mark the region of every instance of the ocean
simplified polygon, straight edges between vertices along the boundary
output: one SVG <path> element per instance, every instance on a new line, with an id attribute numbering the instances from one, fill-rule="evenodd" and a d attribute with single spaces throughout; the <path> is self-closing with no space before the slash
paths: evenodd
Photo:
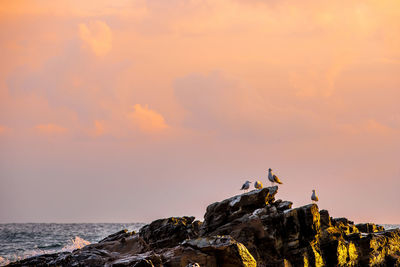
<path id="1" fill-rule="evenodd" d="M 71 251 L 75 249 L 80 248 L 88 244 L 97 242 L 109 235 L 124 229 L 131 231 L 137 231 L 145 224 L 141 223 L 86 223 L 82 224 L 78 223 L 74 224 L 42 223 L 13 223 L 9 224 L 0 224 L 0 266 L 4 266 L 10 262 L 40 254 L 60 252 L 61 251 Z"/>
<path id="2" fill-rule="evenodd" d="M 39 254 L 52 253 L 63 251 L 71 251 L 75 249 L 80 248 L 88 244 L 97 242 L 109 235 L 126 228 L 130 231 L 137 231 L 145 224 L 141 223 L 95 223 L 73 224 L 39 223 L 25 223 L 21 224 L 0 224 L 0 267 L 19 259 L 22 259 Z M 386 224 L 384 229 L 400 228 L 400 225 L 392 225 Z"/>

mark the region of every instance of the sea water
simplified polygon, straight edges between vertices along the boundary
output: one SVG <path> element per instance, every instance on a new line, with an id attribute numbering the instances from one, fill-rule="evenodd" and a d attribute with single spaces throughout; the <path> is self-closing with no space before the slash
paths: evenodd
<path id="1" fill-rule="evenodd" d="M 137 231 L 145 224 L 141 223 L 101 223 L 67 224 L 45 223 L 22 223 L 16 224 L 0 224 L 0 267 L 14 261 L 36 255 L 48 253 L 52 253 L 64 251 L 71 251 L 89 244 L 97 242 L 109 235 L 124 229 L 131 231 Z"/>
<path id="2" fill-rule="evenodd" d="M 52 253 L 64 251 L 71 251 L 89 244 L 97 242 L 109 235 L 124 229 L 131 231 L 137 231 L 145 224 L 141 223 L 129 223 L 125 224 L 117 223 L 88 223 L 82 224 L 28 223 L 22 224 L 0 224 L 0 267 L 14 261 L 36 255 L 48 253 Z M 400 228 L 400 225 L 388 225 L 382 225 L 387 229 Z"/>

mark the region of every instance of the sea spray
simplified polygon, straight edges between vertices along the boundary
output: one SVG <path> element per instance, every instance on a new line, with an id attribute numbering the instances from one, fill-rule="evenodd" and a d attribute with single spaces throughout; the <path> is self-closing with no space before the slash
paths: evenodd
<path id="1" fill-rule="evenodd" d="M 0 266 L 3 266 L 15 261 L 20 260 L 22 260 L 31 257 L 44 254 L 50 254 L 60 252 L 71 252 L 76 249 L 80 249 L 87 245 L 91 244 L 92 243 L 78 236 L 75 236 L 75 238 L 69 240 L 68 243 L 61 250 L 57 249 L 42 249 L 36 248 L 32 250 L 29 250 L 25 251 L 23 255 L 18 255 L 14 254 L 8 256 L 8 259 L 5 258 L 0 256 Z"/>
<path id="2" fill-rule="evenodd" d="M 88 244 L 97 242 L 107 236 L 123 229 L 127 229 L 130 231 L 137 231 L 145 224 L 141 223 L 131 223 L 127 224 L 117 223 L 91 223 L 75 224 L 43 223 L 11 223 L 9 224 L 0 224 L 0 266 L 6 265 L 17 260 L 20 260 L 34 256 L 49 253 L 66 252 L 81 248 Z"/>
<path id="3" fill-rule="evenodd" d="M 82 248 L 87 245 L 91 244 L 92 243 L 78 236 L 74 236 L 76 237 L 74 239 L 70 239 L 69 244 L 65 245 L 61 250 L 62 251 L 69 251 L 67 252 L 73 251 L 73 250 Z"/>

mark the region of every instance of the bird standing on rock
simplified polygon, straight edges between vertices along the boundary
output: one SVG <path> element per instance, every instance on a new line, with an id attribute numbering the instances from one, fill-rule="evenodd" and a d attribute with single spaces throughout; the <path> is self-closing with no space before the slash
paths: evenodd
<path id="1" fill-rule="evenodd" d="M 262 189 L 263 187 L 263 183 L 262 185 L 261 181 L 256 181 L 254 185 L 255 188 L 258 189 Z"/>
<path id="2" fill-rule="evenodd" d="M 271 168 L 269 168 L 268 178 L 272 185 L 276 182 L 277 183 L 279 184 L 283 184 L 275 174 L 274 175 Z"/>
<path id="3" fill-rule="evenodd" d="M 311 199 L 313 202 L 314 203 L 315 203 L 319 200 L 317 195 L 316 194 L 314 188 L 312 191 Z"/>
<path id="4" fill-rule="evenodd" d="M 243 187 L 239 190 L 244 190 L 246 193 L 248 189 L 249 189 L 251 181 L 250 183 L 250 181 L 246 181 L 242 186 Z"/>

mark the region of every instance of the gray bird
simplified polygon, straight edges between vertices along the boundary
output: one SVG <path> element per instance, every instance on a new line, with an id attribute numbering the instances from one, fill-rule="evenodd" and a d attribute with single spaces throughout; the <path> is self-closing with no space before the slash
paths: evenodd
<path id="1" fill-rule="evenodd" d="M 263 187 L 263 185 L 261 181 L 256 181 L 254 185 L 255 188 L 258 189 L 262 189 Z"/>
<path id="2" fill-rule="evenodd" d="M 274 174 L 273 173 L 271 168 L 269 168 L 268 178 L 272 185 L 273 185 L 274 183 L 283 184 L 278 177 Z"/>
<path id="3" fill-rule="evenodd" d="M 316 194 L 314 188 L 312 191 L 311 199 L 313 202 L 314 203 L 318 201 L 319 200 L 317 195 Z"/>
<path id="4" fill-rule="evenodd" d="M 249 189 L 251 181 L 250 183 L 250 181 L 246 181 L 242 186 L 243 187 L 239 190 L 244 190 L 246 193 L 248 189 Z"/>

